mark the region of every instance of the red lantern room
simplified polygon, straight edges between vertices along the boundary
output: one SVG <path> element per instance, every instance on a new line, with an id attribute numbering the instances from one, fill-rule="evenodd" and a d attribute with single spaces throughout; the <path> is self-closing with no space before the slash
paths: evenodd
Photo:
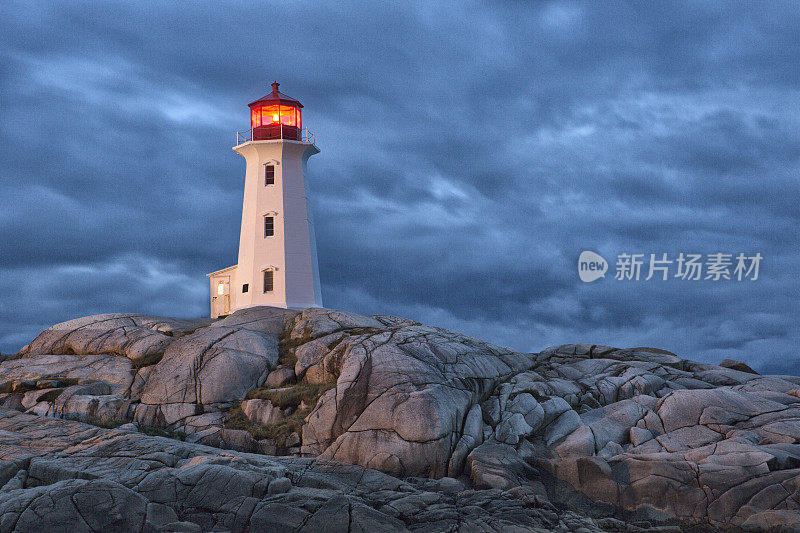
<path id="1" fill-rule="evenodd" d="M 286 139 L 291 140 L 301 140 L 302 119 L 301 114 L 302 104 L 297 100 L 278 91 L 279 83 L 275 82 L 271 84 L 273 89 L 271 93 L 249 104 L 251 116 L 252 140 Z"/>

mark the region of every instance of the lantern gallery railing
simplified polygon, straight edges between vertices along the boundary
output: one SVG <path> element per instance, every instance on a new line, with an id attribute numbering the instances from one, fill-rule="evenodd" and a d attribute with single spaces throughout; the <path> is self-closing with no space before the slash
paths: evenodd
<path id="1" fill-rule="evenodd" d="M 236 144 L 237 146 L 246 142 L 249 142 L 252 138 L 252 129 L 243 132 L 239 131 L 236 132 L 237 138 Z"/>
<path id="2" fill-rule="evenodd" d="M 255 140 L 285 140 L 298 140 L 296 136 L 297 129 L 286 126 L 286 133 L 284 133 L 284 125 L 280 125 L 274 129 L 279 130 L 261 139 L 256 138 Z M 254 140 L 254 129 L 253 128 L 243 131 L 237 131 L 237 145 Z M 315 135 L 306 127 L 300 131 L 300 141 L 313 144 L 315 143 Z M 257 130 L 255 134 L 259 134 Z"/>

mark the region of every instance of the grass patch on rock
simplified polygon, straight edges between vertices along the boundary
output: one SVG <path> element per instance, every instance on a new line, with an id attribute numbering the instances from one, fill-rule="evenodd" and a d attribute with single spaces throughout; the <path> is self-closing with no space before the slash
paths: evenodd
<path id="1" fill-rule="evenodd" d="M 294 367 L 297 361 L 297 358 L 295 354 L 295 349 L 303 344 L 312 340 L 310 333 L 306 331 L 302 337 L 294 339 L 290 338 L 291 327 L 285 329 L 279 336 L 279 356 L 278 363 L 282 366 Z"/>
<path id="2" fill-rule="evenodd" d="M 305 422 L 305 418 L 313 410 L 321 396 L 328 390 L 334 387 L 336 383 L 316 384 L 301 383 L 296 385 L 277 389 L 271 389 L 264 387 L 250 391 L 246 398 L 268 400 L 274 405 L 284 410 L 293 409 L 292 413 L 279 422 L 265 425 L 255 424 L 245 416 L 240 406 L 235 407 L 229 411 L 229 417 L 224 424 L 226 428 L 248 431 L 256 440 L 271 439 L 280 447 L 285 439 L 294 432 L 301 433 L 301 429 Z M 301 404 L 306 407 L 301 409 Z"/>
<path id="3" fill-rule="evenodd" d="M 139 431 L 147 435 L 152 436 L 164 437 L 182 441 L 186 441 L 187 434 L 183 432 L 164 428 L 160 428 L 151 426 L 139 426 Z"/>
<path id="4" fill-rule="evenodd" d="M 245 399 L 263 399 L 268 400 L 277 407 L 284 409 L 291 407 L 298 408 L 303 401 L 307 405 L 314 406 L 324 392 L 334 387 L 336 383 L 314 384 L 310 384 L 303 382 L 298 383 L 298 384 L 277 389 L 272 389 L 263 387 L 251 390 L 247 395 Z"/>
<path id="5" fill-rule="evenodd" d="M 304 418 L 311 412 L 312 408 L 304 409 L 297 409 L 293 413 L 277 423 L 262 425 L 252 423 L 244 414 L 238 405 L 230 411 L 230 416 L 226 422 L 225 427 L 231 429 L 235 429 L 248 431 L 256 440 L 271 439 L 275 441 L 277 446 L 281 447 L 288 436 L 295 432 L 300 434 L 301 429 L 305 422 Z"/>
<path id="6" fill-rule="evenodd" d="M 138 431 L 149 436 L 163 437 L 181 441 L 185 441 L 187 437 L 186 433 L 180 431 L 164 428 L 142 425 L 137 425 Z M 112 429 L 117 428 L 125 424 L 129 423 L 129 421 L 93 416 L 89 416 L 84 422 L 99 427 L 107 429 Z"/>
<path id="7" fill-rule="evenodd" d="M 82 382 L 77 378 L 65 377 L 61 377 L 57 375 L 44 375 L 36 379 L 37 382 L 42 382 L 53 381 L 57 382 L 57 387 L 67 387 L 77 385 Z M 92 380 L 85 380 L 84 383 L 88 383 Z"/>
<path id="8" fill-rule="evenodd" d="M 169 429 L 143 425 L 137 425 L 138 431 L 149 436 L 163 437 L 181 441 L 186 441 L 187 434 L 183 432 Z M 107 429 L 112 429 L 117 428 L 130 422 L 127 421 L 94 416 L 91 416 L 86 419 L 86 423 L 99 427 Z"/>

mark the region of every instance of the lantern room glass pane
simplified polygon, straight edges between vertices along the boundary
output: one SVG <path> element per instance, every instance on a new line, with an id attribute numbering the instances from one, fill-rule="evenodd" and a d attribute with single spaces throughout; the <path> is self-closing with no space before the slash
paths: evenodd
<path id="1" fill-rule="evenodd" d="M 299 108 L 297 108 L 295 109 L 296 113 L 296 125 L 298 128 L 302 128 L 301 116 L 301 112 Z"/>
<path id="2" fill-rule="evenodd" d="M 251 110 L 251 128 L 255 128 L 260 126 L 260 108 L 255 108 Z"/>
<path id="3" fill-rule="evenodd" d="M 291 106 L 280 106 L 280 114 L 281 124 L 291 126 L 295 126 L 296 124 L 295 108 Z"/>
<path id="4" fill-rule="evenodd" d="M 280 106 L 276 105 L 271 105 L 269 106 L 261 106 L 261 112 L 262 118 L 261 125 L 266 126 L 272 124 L 278 124 L 280 121 Z"/>

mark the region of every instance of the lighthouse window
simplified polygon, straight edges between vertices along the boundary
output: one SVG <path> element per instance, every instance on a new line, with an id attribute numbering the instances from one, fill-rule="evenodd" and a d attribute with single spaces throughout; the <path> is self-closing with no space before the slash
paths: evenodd
<path id="1" fill-rule="evenodd" d="M 263 219 L 265 220 L 264 231 L 264 237 L 274 236 L 274 217 L 270 216 L 267 216 Z"/>
<path id="2" fill-rule="evenodd" d="M 274 273 L 272 270 L 266 270 L 263 272 L 264 276 L 264 287 L 263 292 L 265 293 L 273 291 Z"/>
<path id="3" fill-rule="evenodd" d="M 280 121 L 280 105 L 272 105 L 268 106 L 261 106 L 261 126 L 267 126 L 273 124 L 278 124 Z"/>
<path id="4" fill-rule="evenodd" d="M 275 169 L 274 165 L 265 165 L 265 185 L 274 185 L 275 181 Z"/>
<path id="5" fill-rule="evenodd" d="M 242 293 L 247 293 L 249 289 L 249 284 L 245 283 L 242 287 Z"/>
<path id="6" fill-rule="evenodd" d="M 296 108 L 288 106 L 280 106 L 281 124 L 291 126 L 296 126 Z"/>

